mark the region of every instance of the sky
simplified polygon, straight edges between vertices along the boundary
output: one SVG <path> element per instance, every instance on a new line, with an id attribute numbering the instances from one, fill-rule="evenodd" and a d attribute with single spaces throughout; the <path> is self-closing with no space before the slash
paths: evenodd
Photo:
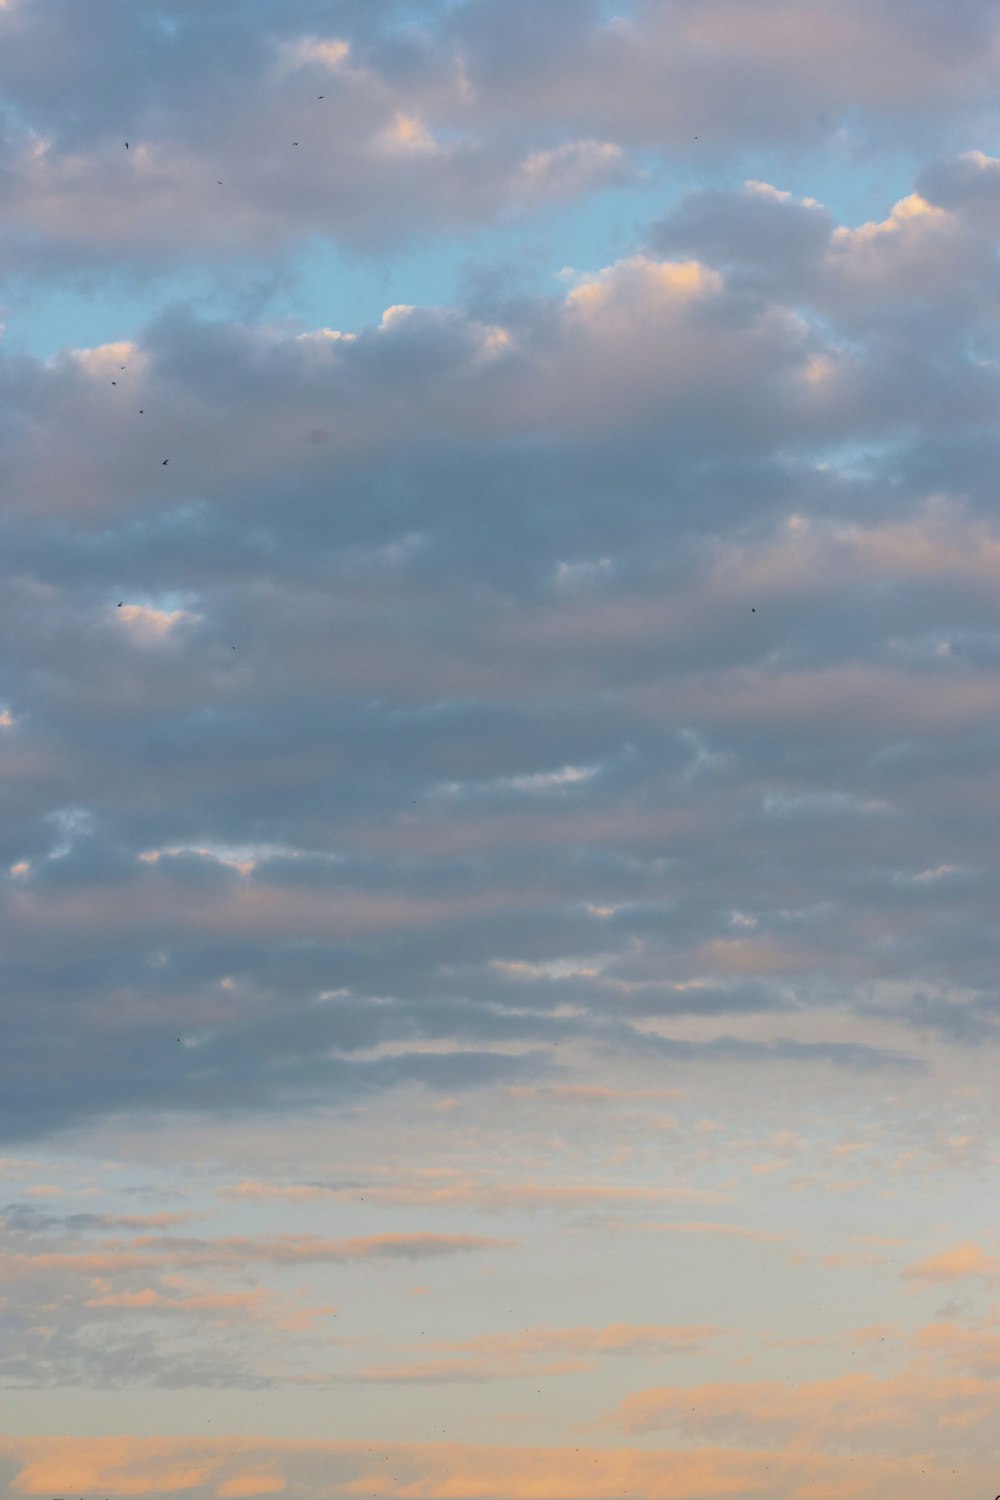
<path id="1" fill-rule="evenodd" d="M 1000 805 L 1000 16 L 984 0 L 0 0 L 0 1494 L 181 1500 L 937 1500 L 1000 1490 L 1000 1027 L 997 809 Z"/>

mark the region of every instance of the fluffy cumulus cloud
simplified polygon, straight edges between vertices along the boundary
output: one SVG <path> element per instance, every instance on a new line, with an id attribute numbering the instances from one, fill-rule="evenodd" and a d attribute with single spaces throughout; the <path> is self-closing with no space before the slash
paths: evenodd
<path id="1" fill-rule="evenodd" d="M 161 266 L 199 256 L 237 258 L 320 233 L 371 249 L 409 236 L 485 223 L 534 204 L 630 179 L 646 151 L 714 160 L 752 148 L 824 147 L 846 130 L 884 140 L 905 131 L 951 137 L 982 123 L 992 106 L 998 34 L 994 8 L 983 0 L 962 0 L 945 14 L 936 0 L 850 0 L 833 11 L 820 0 L 643 0 L 611 9 L 592 0 L 551 0 L 542 9 L 526 0 L 432 0 L 278 4 L 227 0 L 207 10 L 184 0 L 132 7 L 121 0 L 11 0 L 0 11 L 0 85 L 6 107 L 1 159 L 6 205 L 0 264 L 11 270 L 46 263 L 53 272 L 117 261 Z"/>
<path id="2" fill-rule="evenodd" d="M 7 372 L 6 657 L 5 987 L 21 1046 L 6 1093 L 6 1130 L 15 1136 L 140 1101 L 182 1108 L 334 1098 L 412 1078 L 447 1088 L 548 1066 L 559 1039 L 686 1057 L 705 1047 L 787 1049 L 804 1012 L 832 1007 L 970 1036 L 992 1036 L 990 748 L 995 730 L 995 573 L 1000 543 L 987 482 L 943 490 L 926 471 L 941 448 L 990 444 L 997 374 L 970 346 L 993 304 L 996 271 L 980 226 L 912 194 L 878 223 L 843 231 L 821 210 L 753 182 L 728 194 L 693 193 L 649 232 L 651 246 L 491 322 L 467 308 L 392 307 L 376 327 L 341 333 L 233 325 L 176 310 L 127 344 L 12 362 Z M 914 1067 L 902 1034 L 832 1036 L 820 1023 L 795 1045 L 848 1066 Z M 671 1038 L 669 1023 L 690 1015 L 726 1020 L 716 1037 Z M 927 339 L 934 301 L 955 320 L 947 348 Z M 63 1062 L 63 1025 L 77 1037 L 71 1079 Z M 725 1029 L 753 1017 L 753 1041 Z"/>
<path id="3" fill-rule="evenodd" d="M 3 1439 L 0 1466 L 15 1493 L 383 1493 L 385 1462 L 411 1494 L 870 1495 L 983 1483 L 997 1414 L 997 1234 L 977 1207 L 995 1180 L 997 761 L 1000 729 L 997 22 L 985 2 L 756 0 L 289 4 L 10 0 L 0 6 L 0 299 L 14 320 L 52 295 L 105 333 L 0 345 L 0 1148 L 0 1369 L 25 1432 L 63 1432 L 63 1448 Z M 328 324 L 297 304 L 297 258 L 314 250 L 407 265 L 408 291 Z M 283 292 L 239 313 L 230 297 L 178 293 L 179 275 L 238 276 L 266 265 Z M 104 1400 L 147 1385 L 172 1394 L 162 1436 Z M 205 1444 L 191 1395 L 210 1388 L 235 1436 L 225 1453 Z M 98 1404 L 75 1420 L 60 1393 L 77 1386 Z M 331 1436 L 324 1414 L 335 1387 L 344 1426 Z M 428 267 L 461 261 L 449 291 Z"/>

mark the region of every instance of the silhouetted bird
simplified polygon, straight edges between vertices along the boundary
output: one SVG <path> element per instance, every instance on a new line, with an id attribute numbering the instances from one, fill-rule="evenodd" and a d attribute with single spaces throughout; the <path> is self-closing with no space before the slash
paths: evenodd
<path id="1" fill-rule="evenodd" d="M 129 148 L 129 144 L 126 140 L 125 143 L 125 149 L 128 150 Z"/>
<path id="2" fill-rule="evenodd" d="M 117 607 L 121 608 L 123 605 L 123 601 L 120 601 L 117 606 Z"/>
<path id="3" fill-rule="evenodd" d="M 169 461 L 168 459 L 164 459 L 162 462 L 164 467 L 165 466 L 167 465 Z"/>

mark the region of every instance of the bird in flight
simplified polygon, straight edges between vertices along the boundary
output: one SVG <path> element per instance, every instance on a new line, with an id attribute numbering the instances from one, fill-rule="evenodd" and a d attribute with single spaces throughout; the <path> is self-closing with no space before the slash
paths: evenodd
<path id="1" fill-rule="evenodd" d="M 129 148 L 129 144 L 126 140 L 125 143 L 125 149 L 128 150 Z"/>
<path id="2" fill-rule="evenodd" d="M 165 459 L 161 462 L 164 466 L 168 464 L 169 460 Z"/>
<path id="3" fill-rule="evenodd" d="M 118 605 L 116 606 L 119 608 L 123 607 L 123 601 L 119 601 Z"/>

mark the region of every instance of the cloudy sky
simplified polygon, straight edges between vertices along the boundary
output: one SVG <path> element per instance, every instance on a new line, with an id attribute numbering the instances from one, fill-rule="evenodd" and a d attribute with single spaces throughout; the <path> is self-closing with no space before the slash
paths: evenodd
<path id="1" fill-rule="evenodd" d="M 984 0 L 0 0 L 0 1491 L 9 1495 L 321 1500 L 922 1500 L 996 1494 L 1000 1403 L 1000 932 L 996 908 L 1000 790 L 1000 25 Z"/>

